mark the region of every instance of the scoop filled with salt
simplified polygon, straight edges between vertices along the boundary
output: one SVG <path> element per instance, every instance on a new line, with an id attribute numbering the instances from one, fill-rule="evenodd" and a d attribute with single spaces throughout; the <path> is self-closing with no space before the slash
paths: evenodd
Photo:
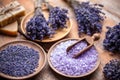
<path id="1" fill-rule="evenodd" d="M 90 49 L 88 48 L 92 48 L 90 47 L 94 46 L 94 41 L 99 39 L 100 35 L 98 34 L 94 34 L 91 39 L 91 40 L 87 38 L 83 38 L 78 41 L 75 43 L 67 47 L 66 51 L 67 53 L 68 54 L 72 52 L 72 53 L 76 53 L 73 55 L 73 58 L 77 58 L 83 53 L 88 50 Z M 80 47 L 80 44 L 81 46 L 83 42 L 86 43 L 84 46 Z"/>

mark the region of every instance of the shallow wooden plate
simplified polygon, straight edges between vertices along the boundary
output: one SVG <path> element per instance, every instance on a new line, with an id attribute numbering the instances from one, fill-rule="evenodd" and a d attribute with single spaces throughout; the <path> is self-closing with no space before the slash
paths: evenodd
<path id="1" fill-rule="evenodd" d="M 70 32 L 71 28 L 71 20 L 69 19 L 66 24 L 67 28 L 62 29 L 58 29 L 55 34 L 54 34 L 52 38 L 45 38 L 42 40 L 36 40 L 34 41 L 41 42 L 51 42 L 56 41 L 63 38 Z M 29 13 L 22 19 L 20 28 L 22 32 L 22 33 L 26 34 L 26 25 L 28 21 L 32 18 L 34 13 L 33 12 L 35 11 L 33 11 Z M 43 11 L 43 13 L 46 19 L 47 19 L 49 14 L 48 11 Z"/>
<path id="2" fill-rule="evenodd" d="M 50 50 L 48 51 L 48 55 L 47 58 L 48 58 L 48 62 L 51 68 L 52 68 L 52 70 L 59 74 L 66 77 L 69 77 L 69 78 L 80 78 L 80 77 L 84 77 L 93 73 L 99 66 L 100 65 L 100 59 L 99 56 L 98 56 L 98 61 L 96 62 L 96 66 L 90 71 L 88 73 L 85 74 L 79 75 L 78 76 L 70 76 L 70 75 L 66 75 L 66 74 L 64 74 L 56 69 L 52 64 L 50 59 L 50 57 L 52 53 L 52 51 L 57 45 L 60 44 L 61 42 L 64 42 L 68 40 L 76 40 L 79 41 L 80 39 L 72 39 L 72 38 L 64 39 L 64 40 L 62 40 L 56 43 L 50 48 Z M 99 55 L 99 54 L 98 55 Z"/>
<path id="3" fill-rule="evenodd" d="M 46 54 L 42 47 L 35 43 L 30 41 L 26 41 L 22 40 L 23 41 L 16 41 L 10 42 L 0 47 L 0 51 L 4 49 L 8 46 L 13 45 L 21 45 L 26 46 L 30 48 L 32 48 L 37 51 L 39 52 L 39 54 L 40 58 L 38 63 L 39 63 L 38 67 L 34 70 L 36 71 L 31 74 L 26 76 L 20 77 L 16 77 L 7 75 L 3 73 L 0 73 L 0 76 L 5 78 L 13 80 L 13 79 L 16 80 L 20 80 L 29 78 L 34 76 L 40 72 L 42 70 L 46 63 Z"/>

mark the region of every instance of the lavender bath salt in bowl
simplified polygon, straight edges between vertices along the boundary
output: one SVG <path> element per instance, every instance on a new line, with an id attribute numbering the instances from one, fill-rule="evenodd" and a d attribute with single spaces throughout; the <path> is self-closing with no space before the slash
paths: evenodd
<path id="1" fill-rule="evenodd" d="M 82 54 L 77 58 L 73 58 L 72 56 L 77 52 L 81 50 L 82 50 L 87 47 L 87 43 L 86 41 L 82 41 L 79 43 L 71 50 L 70 51 L 68 54 L 66 51 L 67 47 L 68 47 L 73 44 L 77 42 L 79 40 L 77 39 L 66 39 L 61 41 L 60 41 L 53 45 L 50 49 L 48 53 L 48 61 L 50 66 L 54 71 L 63 76 L 73 78 L 83 77 L 88 75 L 94 72 L 98 67 L 100 63 L 99 56 L 99 55 L 95 47 L 94 46 L 94 45 L 89 49 Z"/>

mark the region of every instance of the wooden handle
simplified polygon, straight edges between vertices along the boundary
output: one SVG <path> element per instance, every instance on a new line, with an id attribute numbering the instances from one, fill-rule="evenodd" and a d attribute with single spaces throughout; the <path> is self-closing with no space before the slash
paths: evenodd
<path id="1" fill-rule="evenodd" d="M 96 41 L 100 39 L 100 33 L 95 33 L 92 37 L 93 41 Z"/>

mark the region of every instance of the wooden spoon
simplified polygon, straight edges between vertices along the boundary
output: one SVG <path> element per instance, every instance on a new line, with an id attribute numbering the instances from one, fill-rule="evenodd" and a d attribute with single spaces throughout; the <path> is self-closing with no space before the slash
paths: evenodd
<path id="1" fill-rule="evenodd" d="M 66 50 L 67 54 L 68 54 L 68 53 L 74 46 L 82 41 L 86 41 L 88 46 L 82 50 L 81 50 L 76 54 L 73 55 L 73 58 L 77 58 L 86 51 L 89 50 L 93 45 L 94 47 L 94 41 L 98 40 L 100 38 L 100 34 L 97 33 L 93 35 L 90 41 L 88 38 L 84 38 L 69 46 Z"/>

